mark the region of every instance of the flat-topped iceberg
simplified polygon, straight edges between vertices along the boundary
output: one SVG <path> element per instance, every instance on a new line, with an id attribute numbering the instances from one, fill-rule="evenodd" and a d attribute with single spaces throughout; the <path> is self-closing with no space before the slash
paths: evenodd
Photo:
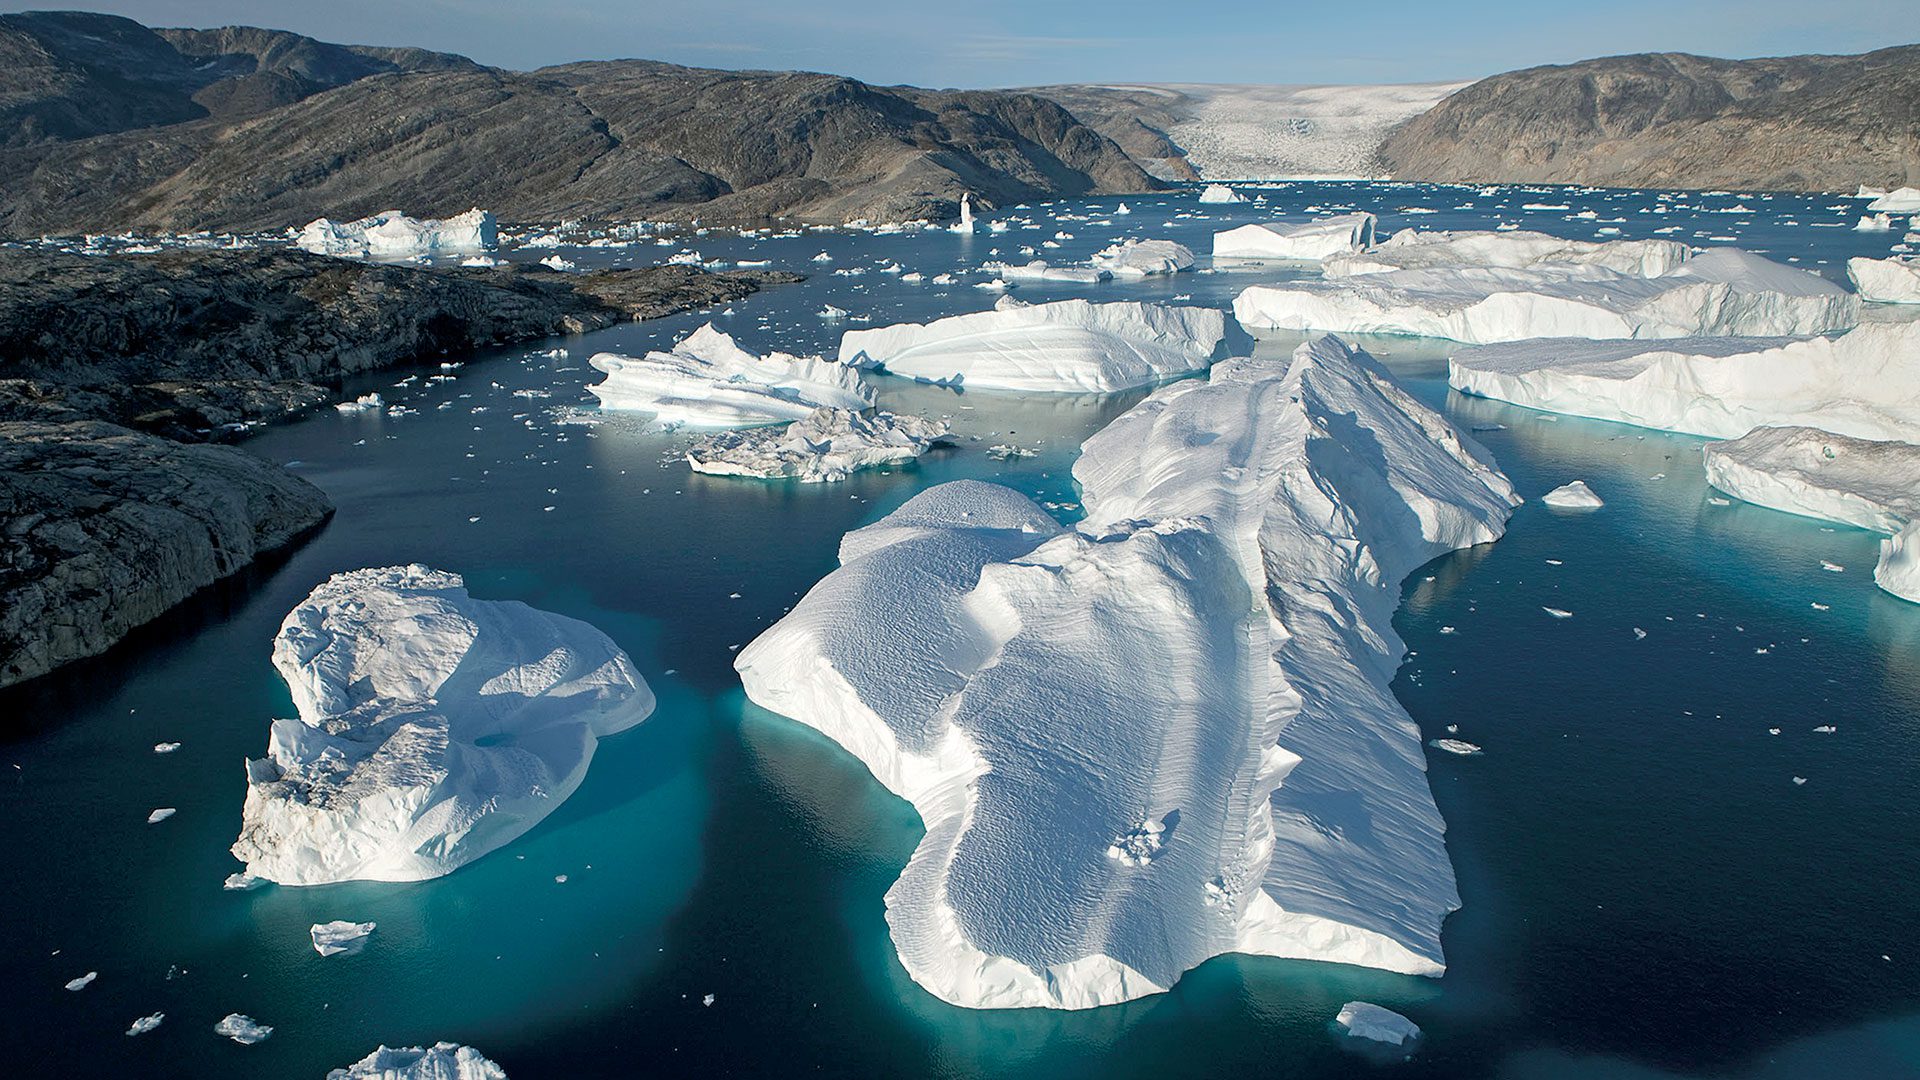
<path id="1" fill-rule="evenodd" d="M 1364 249 L 1374 242 L 1376 217 L 1369 213 L 1354 213 L 1302 223 L 1256 223 L 1213 234 L 1213 254 L 1216 259 L 1322 260 Z"/>
<path id="2" fill-rule="evenodd" d="M 383 1045 L 366 1057 L 346 1068 L 334 1069 L 327 1074 L 327 1080 L 507 1080 L 507 1075 L 502 1068 L 471 1047 L 440 1041 L 430 1048 L 416 1047 L 389 1048 Z"/>
<path id="3" fill-rule="evenodd" d="M 1415 269 L 1495 268 L 1524 269 L 1543 264 L 1593 265 L 1636 277 L 1656 277 L 1669 273 L 1687 261 L 1692 252 L 1686 244 L 1667 240 L 1577 241 L 1530 231 L 1422 231 L 1405 228 L 1385 241 L 1366 250 L 1332 254 L 1323 261 L 1323 274 L 1329 278 Z"/>
<path id="4" fill-rule="evenodd" d="M 248 761 L 243 828 L 232 850 L 254 876 L 289 885 L 311 885 L 350 880 L 412 881 L 440 876 L 517 838 L 567 799 L 583 779 L 598 739 L 641 722 L 652 710 L 655 698 L 624 652 L 591 625 L 514 602 L 473 600 L 458 575 L 414 565 L 344 572 L 321 584 L 286 617 L 273 645 L 273 663 L 287 684 L 300 718 L 273 720 L 266 758 Z"/>
<path id="5" fill-rule="evenodd" d="M 946 422 L 882 412 L 864 414 L 842 409 L 823 408 L 784 428 L 767 427 L 718 433 L 696 439 L 686 454 L 692 470 L 705 474 L 771 478 L 794 478 L 804 483 L 840 481 L 859 470 L 913 462 L 950 433 Z"/>
<path id="6" fill-rule="evenodd" d="M 1417 335 L 1474 343 L 1502 342 L 1536 338 L 1674 338 L 1707 335 L 1812 335 L 1849 328 L 1858 321 L 1859 297 L 1821 277 L 1735 249 L 1714 249 L 1689 259 L 1677 269 L 1655 277 L 1624 274 L 1596 264 L 1541 263 L 1527 268 L 1452 268 L 1412 269 L 1249 287 L 1235 299 L 1234 314 L 1247 328 Z"/>
<path id="7" fill-rule="evenodd" d="M 396 258 L 453 254 L 467 254 L 495 250 L 498 246 L 498 228 L 492 213 L 477 208 L 447 219 L 414 219 L 397 210 L 387 210 L 355 221 L 339 222 L 319 217 L 305 226 L 294 241 L 299 248 L 319 254 L 347 257 Z"/>
<path id="8" fill-rule="evenodd" d="M 1000 306 L 993 310 L 939 319 L 925 324 L 909 323 L 849 331 L 842 336 L 839 358 L 849 368 L 876 364 L 893 374 L 921 381 L 976 388 L 1055 392 L 1111 392 L 1159 382 L 1205 369 L 1220 352 L 1228 334 L 1225 314 L 1215 309 L 1134 302 L 1093 303 L 1081 298 L 1042 304 Z"/>
<path id="9" fill-rule="evenodd" d="M 1090 261 L 1094 267 L 1118 277 L 1142 277 L 1178 273 L 1192 268 L 1196 261 L 1194 253 L 1187 247 L 1174 241 L 1129 239 L 1110 246 L 1093 256 Z"/>
<path id="10" fill-rule="evenodd" d="M 1912 439 L 1920 435 L 1920 324 L 1866 324 L 1840 336 L 1799 339 L 1730 337 L 1643 341 L 1533 340 L 1463 349 L 1451 356 L 1449 381 L 1456 390 L 1548 411 L 1720 438 L 1733 438 L 1761 425 L 1803 424 L 1863 438 Z"/>
<path id="11" fill-rule="evenodd" d="M 1198 201 L 1204 204 L 1229 204 L 1244 203 L 1246 199 L 1224 184 L 1211 183 L 1206 185 L 1200 193 Z"/>
<path id="12" fill-rule="evenodd" d="M 736 660 L 750 699 L 831 736 L 919 812 L 927 832 L 886 899 L 891 933 L 906 971 L 939 998 L 964 1006 L 1086 1008 L 1157 993 L 1205 958 L 1231 951 L 1341 962 L 1433 976 L 1443 971 L 1440 923 L 1459 902 L 1417 729 L 1387 687 L 1403 650 L 1391 624 L 1403 576 L 1440 553 L 1497 539 L 1515 502 L 1509 482 L 1448 422 L 1410 397 L 1366 355 L 1325 337 L 1284 358 L 1224 361 L 1205 378 L 1165 386 L 1089 440 L 1075 469 L 1087 518 L 1065 530 L 1022 493 L 967 480 L 935 486 L 841 542 L 840 565 Z"/>
<path id="13" fill-rule="evenodd" d="M 737 427 L 798 421 L 821 407 L 861 410 L 873 405 L 874 395 L 855 368 L 818 357 L 800 357 L 777 352 L 762 357 L 737 345 L 732 337 L 708 323 L 666 351 L 651 351 L 639 358 L 604 352 L 590 357 L 589 364 L 606 375 L 604 382 L 588 387 L 605 409 L 652 412 L 659 422 L 694 427 Z"/>
<path id="14" fill-rule="evenodd" d="M 1849 259 L 1847 265 L 1848 275 L 1863 300 L 1885 303 L 1920 304 L 1920 261 L 1904 258 L 1871 259 L 1855 257 Z"/>

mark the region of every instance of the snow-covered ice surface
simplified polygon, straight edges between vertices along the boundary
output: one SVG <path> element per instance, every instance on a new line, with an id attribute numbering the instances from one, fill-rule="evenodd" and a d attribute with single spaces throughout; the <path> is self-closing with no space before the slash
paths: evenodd
<path id="1" fill-rule="evenodd" d="M 1717 248 L 1696 256 L 1670 272 L 1655 277 L 1621 274 L 1596 263 L 1536 264 L 1527 268 L 1463 267 L 1406 270 L 1248 287 L 1234 301 L 1234 315 L 1248 328 L 1417 335 L 1474 343 L 1504 342 L 1535 338 L 1669 338 L 1729 334 L 1794 336 L 1826 333 L 1851 327 L 1858 321 L 1859 297 L 1824 278 L 1737 249 Z"/>
<path id="2" fill-rule="evenodd" d="M 353 1065 L 328 1071 L 326 1080 L 507 1080 L 507 1075 L 502 1068 L 471 1047 L 449 1042 L 439 1042 L 429 1048 L 416 1046 L 412 1047 L 390 1048 L 383 1045 Z"/>
<path id="3" fill-rule="evenodd" d="M 670 351 L 652 351 L 639 358 L 603 352 L 590 357 L 590 365 L 607 376 L 603 382 L 587 387 L 600 401 L 602 409 L 651 412 L 661 424 L 681 424 L 692 427 L 741 427 L 801 420 L 820 407 L 860 410 L 871 406 L 875 398 L 854 367 L 818 357 L 800 357 L 776 352 L 762 357 L 739 346 L 732 337 L 707 323 L 674 345 Z"/>
<path id="4" fill-rule="evenodd" d="M 1080 298 L 1041 304 L 1000 306 L 994 310 L 948 317 L 928 323 L 905 323 L 881 328 L 850 330 L 843 335 L 838 356 L 849 369 L 874 363 L 893 375 L 970 388 L 1057 392 L 1111 392 L 1155 383 L 1205 369 L 1220 353 L 1227 338 L 1226 318 L 1218 309 L 1135 302 L 1094 303 Z"/>
<path id="5" fill-rule="evenodd" d="M 1350 1036 L 1403 1047 L 1409 1041 L 1419 1038 L 1421 1031 L 1415 1023 L 1403 1015 L 1371 1003 L 1354 1001 L 1344 1004 L 1336 1017 L 1336 1022 L 1346 1029 Z"/>
<path id="6" fill-rule="evenodd" d="M 598 739 L 637 724 L 651 712 L 655 698 L 624 652 L 592 626 L 512 601 L 475 601 L 458 575 L 414 565 L 338 573 L 318 587 L 286 617 L 274 642 L 273 661 L 293 697 L 300 718 L 273 720 L 266 758 L 248 761 L 243 827 L 232 851 L 253 875 L 283 884 L 307 885 L 350 880 L 412 881 L 440 876 L 515 839 L 566 800 L 584 777 Z"/>
<path id="7" fill-rule="evenodd" d="M 718 433 L 697 438 L 687 452 L 687 461 L 696 472 L 718 475 L 797 479 L 804 483 L 839 481 L 862 469 L 905 464 L 915 460 L 950 432 L 946 422 L 884 412 L 865 414 L 841 409 L 823 408 L 783 428 L 768 427 Z"/>
<path id="8" fill-rule="evenodd" d="M 1516 500 L 1504 476 L 1441 417 L 1413 400 L 1365 354 L 1323 337 L 1285 358 L 1223 361 L 1206 378 L 1166 386 L 1088 440 L 1074 469 L 1087 518 L 1066 530 L 1021 493 L 971 480 L 937 486 L 841 541 L 841 566 L 739 655 L 736 665 L 752 701 L 827 733 L 919 811 L 927 834 L 886 900 L 894 941 L 907 972 L 941 999 L 970 1007 L 1093 1007 L 1160 991 L 1205 958 L 1232 950 L 1439 975 L 1441 920 L 1459 903 L 1417 731 L 1386 686 L 1403 650 L 1390 625 L 1402 577 L 1436 554 L 1497 539 Z"/>
<path id="9" fill-rule="evenodd" d="M 1168 240 L 1140 240 L 1130 238 L 1096 253 L 1091 260 L 1093 267 L 1117 277 L 1127 278 L 1176 273 L 1194 268 L 1196 260 L 1194 253 L 1184 245 Z"/>
<path id="10" fill-rule="evenodd" d="M 478 253 L 498 249 L 498 225 L 490 212 L 477 208 L 447 219 L 414 219 L 397 210 L 382 211 L 366 218 L 341 223 L 323 217 L 306 224 L 295 240 L 297 247 L 319 254 L 347 257 L 390 258 Z"/>
<path id="11" fill-rule="evenodd" d="M 1396 271 L 1475 268 L 1524 269 L 1543 264 L 1592 265 L 1635 277 L 1657 277 L 1677 269 L 1692 255 L 1688 245 L 1666 239 L 1598 241 L 1572 240 L 1532 231 L 1427 231 L 1403 228 L 1381 243 L 1359 250 L 1326 256 L 1321 271 L 1329 278 Z"/>
<path id="12" fill-rule="evenodd" d="M 320 956 L 349 955 L 361 951 L 376 928 L 376 924 L 372 922 L 354 922 L 342 920 L 337 920 L 322 924 L 314 924 L 309 931 L 313 946 Z"/>
<path id="13" fill-rule="evenodd" d="M 1862 299 L 1874 302 L 1908 304 L 1920 304 L 1920 262 L 1910 258 L 1871 259 L 1857 257 L 1847 260 L 1848 275 Z"/>
<path id="14" fill-rule="evenodd" d="M 1541 500 L 1544 504 L 1564 508 L 1589 509 L 1598 508 L 1604 505 L 1600 497 L 1582 480 L 1575 480 L 1556 488 L 1542 496 Z"/>
<path id="15" fill-rule="evenodd" d="M 1802 339 L 1722 337 L 1653 341 L 1546 339 L 1460 349 L 1449 360 L 1449 381 L 1456 390 L 1543 410 L 1720 438 L 1734 438 L 1758 426 L 1799 424 L 1864 438 L 1911 439 L 1920 433 L 1920 323 L 1866 324 L 1839 336 Z"/>
<path id="16" fill-rule="evenodd" d="M 1267 222 L 1249 224 L 1213 234 L 1213 254 L 1216 259 L 1250 260 L 1324 260 L 1363 249 L 1374 242 L 1377 219 L 1372 213 L 1356 213 L 1323 218 L 1302 223 Z"/>

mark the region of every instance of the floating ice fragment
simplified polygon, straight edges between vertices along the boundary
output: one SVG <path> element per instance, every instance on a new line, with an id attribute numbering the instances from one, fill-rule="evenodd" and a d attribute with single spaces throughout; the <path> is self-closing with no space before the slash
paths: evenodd
<path id="1" fill-rule="evenodd" d="M 179 742 L 162 742 L 154 745 L 153 749 L 153 753 L 158 754 L 169 754 L 179 749 L 183 745 Z"/>
<path id="2" fill-rule="evenodd" d="M 1336 1018 L 1337 1023 L 1346 1028 L 1350 1036 L 1403 1047 L 1411 1040 L 1419 1039 L 1421 1029 L 1405 1016 L 1371 1003 L 1354 1001 L 1344 1004 Z"/>
<path id="3" fill-rule="evenodd" d="M 1567 610 L 1551 607 L 1543 607 L 1542 610 L 1554 617 L 1560 619 L 1564 619 L 1572 617 L 1573 613 Z"/>
<path id="4" fill-rule="evenodd" d="M 178 810 L 170 808 L 158 808 L 151 811 L 146 820 L 148 824 L 154 824 L 165 820 L 175 814 Z"/>
<path id="5" fill-rule="evenodd" d="M 161 1025 L 165 1018 L 165 1012 L 158 1012 L 136 1019 L 130 1026 L 125 1033 L 129 1037 L 142 1035 L 151 1032 Z"/>
<path id="6" fill-rule="evenodd" d="M 507 1080 L 507 1075 L 501 1067 L 470 1047 L 448 1042 L 439 1042 L 430 1048 L 414 1047 L 389 1048 L 383 1045 L 361 1060 L 348 1067 L 330 1070 L 326 1080 Z"/>
<path id="7" fill-rule="evenodd" d="M 65 984 L 65 989 L 69 991 L 79 991 L 85 988 L 97 979 L 98 971 L 90 971 L 82 976 L 72 979 Z"/>
<path id="8" fill-rule="evenodd" d="M 267 884 L 267 880 L 247 872 L 241 871 L 229 875 L 223 882 L 223 889 L 229 891 L 249 891 Z"/>
<path id="9" fill-rule="evenodd" d="M 232 1013 L 221 1020 L 214 1026 L 214 1032 L 242 1045 L 252 1045 L 267 1039 L 274 1030 L 272 1026 L 259 1024 L 244 1014 Z"/>
<path id="10" fill-rule="evenodd" d="M 1583 480 L 1575 480 L 1553 490 L 1541 497 L 1543 503 L 1550 506 L 1575 509 L 1589 509 L 1602 507 L 1604 503 Z"/>
<path id="11" fill-rule="evenodd" d="M 1245 198 L 1226 185 L 1218 184 L 1208 184 L 1203 188 L 1197 200 L 1203 204 L 1233 204 L 1247 202 Z"/>
<path id="12" fill-rule="evenodd" d="M 361 951 L 377 925 L 372 922 L 356 922 L 337 920 L 322 924 L 317 922 L 309 929 L 313 947 L 323 957 L 354 954 Z"/>
<path id="13" fill-rule="evenodd" d="M 1436 738 L 1429 741 L 1429 745 L 1437 749 L 1463 756 L 1472 756 L 1482 754 L 1483 748 L 1473 743 L 1463 740 L 1451 738 Z"/>

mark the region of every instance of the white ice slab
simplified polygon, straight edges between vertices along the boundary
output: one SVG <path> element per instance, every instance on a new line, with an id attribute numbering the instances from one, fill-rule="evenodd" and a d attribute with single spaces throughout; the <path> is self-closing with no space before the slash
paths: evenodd
<path id="1" fill-rule="evenodd" d="M 1920 304 L 1920 260 L 1906 258 L 1868 259 L 1855 257 L 1847 260 L 1848 275 L 1863 300 L 1885 303 Z"/>
<path id="2" fill-rule="evenodd" d="M 1213 234 L 1213 254 L 1216 259 L 1324 260 L 1364 249 L 1374 242 L 1376 219 L 1371 213 L 1355 213 L 1300 223 L 1256 223 Z"/>
<path id="3" fill-rule="evenodd" d="M 820 357 L 800 357 L 776 352 L 763 357 L 747 351 L 709 322 L 666 351 L 653 351 L 640 358 L 602 352 L 591 357 L 589 364 L 606 375 L 604 382 L 588 387 L 605 409 L 650 412 L 663 424 L 721 428 L 792 422 L 822 407 L 861 410 L 873 405 L 874 395 L 855 369 Z"/>
<path id="4" fill-rule="evenodd" d="M 1139 240 L 1129 239 L 1105 248 L 1090 259 L 1093 266 L 1116 277 L 1133 278 L 1171 274 L 1191 269 L 1196 261 L 1194 253 L 1184 245 L 1168 240 Z"/>
<path id="5" fill-rule="evenodd" d="M 949 434 L 946 422 L 884 412 L 869 414 L 823 408 L 784 428 L 760 428 L 719 433 L 698 438 L 688 449 L 687 460 L 694 471 L 708 474 L 768 478 L 794 478 L 804 483 L 840 481 L 859 470 L 912 462 Z"/>
<path id="6" fill-rule="evenodd" d="M 1413 269 L 1495 268 L 1524 269 L 1544 264 L 1588 264 L 1636 277 L 1657 277 L 1677 269 L 1692 255 L 1686 244 L 1665 240 L 1642 240 L 1597 242 L 1570 240 L 1532 231 L 1423 231 L 1405 228 L 1385 241 L 1366 250 L 1329 255 L 1323 263 L 1323 273 L 1330 278 Z"/>

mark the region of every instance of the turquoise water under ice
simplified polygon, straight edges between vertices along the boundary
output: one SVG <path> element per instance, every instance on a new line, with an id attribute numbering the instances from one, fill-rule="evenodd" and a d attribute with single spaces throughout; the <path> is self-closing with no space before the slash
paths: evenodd
<path id="1" fill-rule="evenodd" d="M 1920 610 L 1873 589 L 1874 536 L 1754 507 L 1711 505 L 1693 438 L 1543 414 L 1448 393 L 1441 342 L 1362 338 L 1425 400 L 1472 427 L 1527 497 L 1584 477 L 1609 503 L 1592 514 L 1523 505 L 1500 543 L 1440 559 L 1410 579 L 1398 626 L 1412 652 L 1395 689 L 1430 738 L 1455 725 L 1486 754 L 1430 761 L 1465 906 L 1447 925 L 1448 976 L 1433 981 L 1323 964 L 1228 956 L 1202 965 L 1166 995 L 1092 1012 L 971 1012 L 939 1003 L 905 977 L 887 937 L 881 898 L 918 838 L 918 819 L 822 736 L 744 703 L 730 659 L 832 566 L 838 537 L 935 482 L 990 476 L 1074 513 L 1069 467 L 1080 441 L 1142 396 L 1015 398 L 881 381 L 883 407 L 952 416 L 962 441 L 913 467 L 818 487 L 695 476 L 677 458 L 685 437 L 591 413 L 589 353 L 664 345 L 706 317 L 689 315 L 472 359 L 448 382 L 362 381 L 418 415 L 316 415 L 245 443 L 323 486 L 340 510 L 318 537 L 138 633 L 118 650 L 0 699 L 15 735 L 0 745 L 0 834 L 7 839 L 0 940 L 0 1074 L 25 1076 L 318 1077 L 384 1044 L 457 1040 L 478 1046 L 515 1076 L 1302 1077 L 1920 1076 L 1920 842 L 1912 779 L 1920 762 Z M 277 622 L 316 582 L 339 570 L 408 560 L 464 573 L 477 596 L 516 599 L 593 622 L 629 650 L 662 701 L 652 720 L 603 744 L 579 793 L 521 841 L 432 883 L 222 892 L 244 791 L 242 758 L 262 752 L 268 719 L 292 710 L 267 656 Z M 1068 233 L 1042 256 L 1069 263 L 1123 235 L 1180 239 L 1204 254 L 1211 230 L 1316 206 L 1375 210 L 1384 228 L 1489 228 L 1498 220 L 1587 239 L 1599 229 L 1745 246 L 1836 275 L 1848 254 L 1882 254 L 1898 234 L 1850 232 L 1859 202 L 1831 197 L 1679 194 L 1662 216 L 1649 192 L 1299 184 L 1258 188 L 1265 205 L 1199 207 L 1190 191 L 1148 199 L 1053 204 L 1008 213 L 1041 226 L 1004 233 L 683 238 L 709 259 L 764 259 L 815 275 L 712 316 L 751 348 L 830 352 L 842 328 L 814 314 L 828 302 L 880 324 L 990 307 L 994 293 L 832 271 L 894 262 L 932 277 Z M 1342 1002 L 1356 997 L 1407 1012 L 1428 1034 L 1412 1062 L 1383 1064 L 1351 1055 L 1327 1026 Z M 1088 286 L 1027 284 L 1017 296 L 1227 302 L 1272 269 Z M 380 924 L 363 954 L 320 959 L 306 927 L 338 917 Z M 277 1029 L 252 1048 L 215 1037 L 211 1025 L 237 1010 Z M 560 249 L 581 264 L 656 260 L 680 248 Z M 986 456 L 996 442 L 1039 451 L 1012 462 Z M 160 1029 L 128 1039 L 126 1025 L 159 1010 Z M 91 970 L 99 980 L 76 994 L 62 984 Z"/>

